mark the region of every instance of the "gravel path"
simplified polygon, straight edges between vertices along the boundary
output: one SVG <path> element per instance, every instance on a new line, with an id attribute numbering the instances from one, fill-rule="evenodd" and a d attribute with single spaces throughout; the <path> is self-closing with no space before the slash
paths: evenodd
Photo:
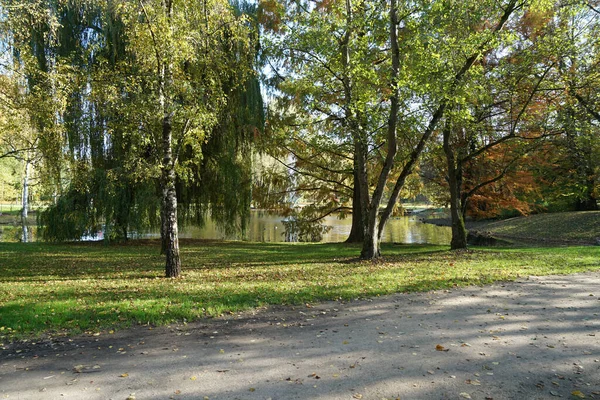
<path id="1" fill-rule="evenodd" d="M 141 327 L 96 337 L 79 337 L 60 342 L 8 345 L 0 354 L 0 398 L 19 399 L 115 399 L 287 399 L 553 399 L 600 398 L 600 272 L 564 276 L 534 277 L 518 282 L 416 294 L 402 294 L 345 303 L 329 302 L 312 306 L 268 308 L 260 311 L 184 325 L 152 329 Z"/>

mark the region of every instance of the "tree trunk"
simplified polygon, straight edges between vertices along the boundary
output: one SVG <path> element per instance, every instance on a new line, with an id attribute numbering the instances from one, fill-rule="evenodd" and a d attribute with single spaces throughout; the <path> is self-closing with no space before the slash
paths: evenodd
<path id="1" fill-rule="evenodd" d="M 361 137 L 357 134 L 354 140 L 358 144 L 355 149 L 355 157 L 357 168 L 357 180 L 354 184 L 358 186 L 360 205 L 361 223 L 363 230 L 363 245 L 361 255 L 361 259 L 371 259 L 379 257 L 380 253 L 377 238 L 368 232 L 376 227 L 377 217 L 372 218 L 370 208 L 374 202 L 369 200 L 368 170 L 367 169 L 367 149 L 362 143 Z"/>
<path id="2" fill-rule="evenodd" d="M 375 259 L 381 256 L 380 247 L 380 242 L 377 233 L 377 217 L 374 221 L 370 220 L 364 235 L 363 246 L 361 252 L 361 259 L 371 260 Z"/>
<path id="3" fill-rule="evenodd" d="M 25 220 L 26 219 L 22 219 L 22 239 L 21 237 L 22 243 L 28 243 L 29 241 L 29 237 L 28 226 Z"/>
<path id="4" fill-rule="evenodd" d="M 165 255 L 167 250 L 166 231 L 167 220 L 166 219 L 166 197 L 165 193 L 162 188 L 163 185 L 161 183 L 160 194 L 161 201 L 160 208 L 160 225 L 161 247 L 160 254 Z"/>
<path id="5" fill-rule="evenodd" d="M 443 148 L 446 156 L 448 173 L 448 181 L 450 193 L 451 223 L 452 229 L 451 250 L 467 249 L 467 233 L 465 226 L 462 209 L 461 199 L 462 179 L 462 169 L 459 162 L 458 167 L 456 164 L 454 152 L 451 146 L 450 141 L 451 128 L 448 122 L 443 132 Z"/>
<path id="6" fill-rule="evenodd" d="M 397 145 L 396 132 L 399 108 L 399 99 L 398 78 L 400 66 L 400 53 L 397 34 L 398 27 L 397 4 L 397 0 L 390 0 L 389 23 L 389 29 L 390 47 L 392 66 L 390 84 L 391 93 L 390 98 L 390 109 L 387 124 L 387 153 L 372 196 L 367 209 L 367 226 L 361 254 L 361 258 L 366 259 L 374 259 L 380 257 L 380 233 L 378 228 L 379 224 L 385 224 L 385 218 L 382 222 L 379 217 L 379 207 L 381 203 L 386 186 L 387 181 L 394 165 L 394 161 L 397 151 Z"/>
<path id="7" fill-rule="evenodd" d="M 451 211 L 452 231 L 451 248 L 452 250 L 461 249 L 467 249 L 467 232 L 464 221 L 460 199 L 460 184 L 454 170 L 455 174 L 449 173 L 449 182 L 451 199 L 450 204 Z"/>
<path id="8" fill-rule="evenodd" d="M 175 169 L 176 159 L 173 154 L 173 123 L 172 100 L 169 89 L 173 86 L 172 65 L 169 61 L 162 61 L 158 55 L 160 50 L 156 47 L 157 57 L 157 64 L 159 71 L 159 100 L 160 108 L 163 114 L 162 123 L 162 156 L 163 154 L 161 177 L 162 204 L 161 209 L 161 237 L 162 241 L 161 248 L 166 257 L 165 275 L 169 278 L 179 278 L 181 271 L 178 235 L 177 210 L 176 178 Z M 172 0 L 166 0 L 162 4 L 165 15 L 169 23 L 169 29 L 171 29 L 172 10 L 173 4 Z"/>
<path id="9" fill-rule="evenodd" d="M 177 200 L 175 184 L 176 182 L 175 170 L 172 160 L 172 135 L 171 114 L 166 114 L 163 120 L 163 155 L 162 180 L 163 208 L 163 235 L 162 239 L 165 247 L 166 263 L 165 276 L 171 278 L 176 278 L 180 276 L 181 270 L 178 236 L 177 211 Z"/>
<path id="10" fill-rule="evenodd" d="M 28 158 L 25 162 L 25 169 L 23 181 L 22 204 L 22 217 L 25 224 L 25 220 L 28 216 L 29 201 L 28 203 L 29 196 L 29 180 L 30 166 L 31 162 Z"/>
<path id="11" fill-rule="evenodd" d="M 361 205 L 359 184 L 358 183 L 357 171 L 355 168 L 354 175 L 353 197 L 352 208 L 352 222 L 351 231 L 345 243 L 362 243 L 364 239 L 364 235 L 365 227 L 363 223 L 363 215 Z"/>

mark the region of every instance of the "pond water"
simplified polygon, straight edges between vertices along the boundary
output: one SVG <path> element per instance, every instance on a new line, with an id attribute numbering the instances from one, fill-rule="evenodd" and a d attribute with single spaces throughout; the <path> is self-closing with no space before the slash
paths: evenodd
<path id="1" fill-rule="evenodd" d="M 244 235 L 227 235 L 210 221 L 203 227 L 191 226 L 180 228 L 180 238 L 231 240 L 246 240 L 256 242 L 285 242 L 283 222 L 281 216 L 258 211 L 252 211 L 248 228 Z M 451 231 L 449 227 L 443 227 L 422 223 L 417 216 L 407 216 L 390 219 L 384 231 L 383 241 L 387 242 L 411 244 L 409 243 L 449 244 L 451 239 Z M 324 224 L 332 228 L 324 234 L 323 242 L 342 242 L 348 237 L 351 227 L 351 218 L 339 219 L 334 216 L 330 216 L 325 219 Z M 0 241 L 7 242 L 23 241 L 23 230 L 22 226 L 0 225 Z M 27 241 L 37 241 L 37 227 L 27 227 Z M 87 237 L 82 240 L 102 240 L 102 232 L 96 237 Z M 159 237 L 158 231 L 143 235 L 143 237 Z"/>

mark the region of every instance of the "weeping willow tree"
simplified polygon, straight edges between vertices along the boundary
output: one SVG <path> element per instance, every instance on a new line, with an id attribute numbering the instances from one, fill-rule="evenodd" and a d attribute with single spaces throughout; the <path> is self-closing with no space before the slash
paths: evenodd
<path id="1" fill-rule="evenodd" d="M 263 108 L 258 81 L 252 71 L 255 61 L 257 30 L 247 7 L 216 0 L 190 4 L 180 1 L 55 1 L 36 4 L 40 12 L 33 13 L 13 2 L 2 0 L 14 27 L 21 28 L 12 45 L 28 71 L 30 92 L 46 98 L 56 98 L 57 82 L 41 78 L 54 74 L 63 80 L 59 107 L 48 107 L 46 118 L 39 118 L 38 124 L 44 133 L 44 153 L 52 165 L 51 176 L 56 188 L 56 202 L 41 216 L 44 238 L 51 240 L 70 240 L 103 229 L 107 239 L 126 239 L 132 230 L 140 232 L 160 225 L 167 260 L 166 275 L 174 278 L 180 274 L 177 220 L 202 223 L 209 212 L 214 220 L 230 230 L 244 228 L 250 201 L 251 165 L 250 149 L 253 138 L 263 125 Z"/>

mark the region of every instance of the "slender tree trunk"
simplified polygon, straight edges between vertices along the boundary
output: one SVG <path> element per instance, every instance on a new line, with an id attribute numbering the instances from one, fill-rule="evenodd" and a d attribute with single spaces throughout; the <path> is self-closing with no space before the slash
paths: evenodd
<path id="1" fill-rule="evenodd" d="M 354 139 L 357 144 L 355 147 L 355 160 L 357 171 L 357 182 L 360 200 L 361 216 L 361 223 L 363 230 L 363 247 L 361 253 L 361 258 L 368 259 L 377 258 L 379 255 L 379 250 L 378 241 L 369 236 L 369 230 L 374 228 L 374 224 L 370 226 L 371 221 L 370 216 L 370 208 L 373 203 L 369 198 L 368 170 L 367 169 L 367 146 L 364 144 L 363 139 L 359 134 L 356 134 Z"/>
<path id="2" fill-rule="evenodd" d="M 181 267 L 179 251 L 177 213 L 177 200 L 175 184 L 176 180 L 175 171 L 172 160 L 172 128 L 171 115 L 167 114 L 163 120 L 163 157 L 162 184 L 164 216 L 163 240 L 165 248 L 166 262 L 166 277 L 173 278 L 178 278 L 181 272 Z"/>
<path id="3" fill-rule="evenodd" d="M 360 194 L 360 190 L 358 180 L 358 172 L 355 167 L 354 172 L 353 198 L 352 207 L 352 222 L 351 231 L 345 243 L 362 243 L 364 239 L 365 227 L 363 223 L 363 217 L 361 201 Z"/>
<path id="4" fill-rule="evenodd" d="M 390 85 L 391 92 L 387 131 L 387 154 L 368 208 L 367 223 L 361 256 L 364 259 L 374 259 L 380 257 L 380 233 L 379 224 L 385 224 L 385 220 L 380 221 L 379 216 L 379 209 L 389 175 L 392 169 L 397 151 L 396 131 L 398 118 L 399 105 L 398 79 L 400 64 L 400 53 L 397 34 L 398 25 L 397 6 L 397 0 L 390 0 L 389 25 L 389 33 L 391 48 L 391 55 L 392 67 Z"/>
<path id="5" fill-rule="evenodd" d="M 156 47 L 158 75 L 159 105 L 162 112 L 162 159 L 160 183 L 161 187 L 161 251 L 166 255 L 165 275 L 169 278 L 176 278 L 180 276 L 181 270 L 178 235 L 177 210 L 176 177 L 175 168 L 176 160 L 173 154 L 173 114 L 171 105 L 170 90 L 173 84 L 172 67 L 170 61 L 161 59 L 160 54 L 161 49 Z M 163 10 L 171 28 L 173 0 L 165 0 L 162 4 Z M 154 39 L 154 33 L 150 27 L 150 31 Z"/>
<path id="6" fill-rule="evenodd" d="M 161 247 L 160 254 L 165 255 L 167 250 L 166 229 L 167 225 L 166 212 L 166 196 L 163 190 L 163 185 L 161 182 L 160 195 L 161 200 L 160 209 L 160 225 Z"/>
<path id="7" fill-rule="evenodd" d="M 443 148 L 446 156 L 448 173 L 448 181 L 450 193 L 451 222 L 452 230 L 451 249 L 467 249 L 467 232 L 465 228 L 461 202 L 462 174 L 462 169 L 460 165 L 456 165 L 455 155 L 450 143 L 451 128 L 449 122 L 443 131 Z"/>
<path id="8" fill-rule="evenodd" d="M 22 217 L 24 220 L 28 217 L 29 201 L 29 183 L 30 165 L 31 163 L 29 159 L 25 159 L 25 168 L 23 181 L 22 202 Z"/>

